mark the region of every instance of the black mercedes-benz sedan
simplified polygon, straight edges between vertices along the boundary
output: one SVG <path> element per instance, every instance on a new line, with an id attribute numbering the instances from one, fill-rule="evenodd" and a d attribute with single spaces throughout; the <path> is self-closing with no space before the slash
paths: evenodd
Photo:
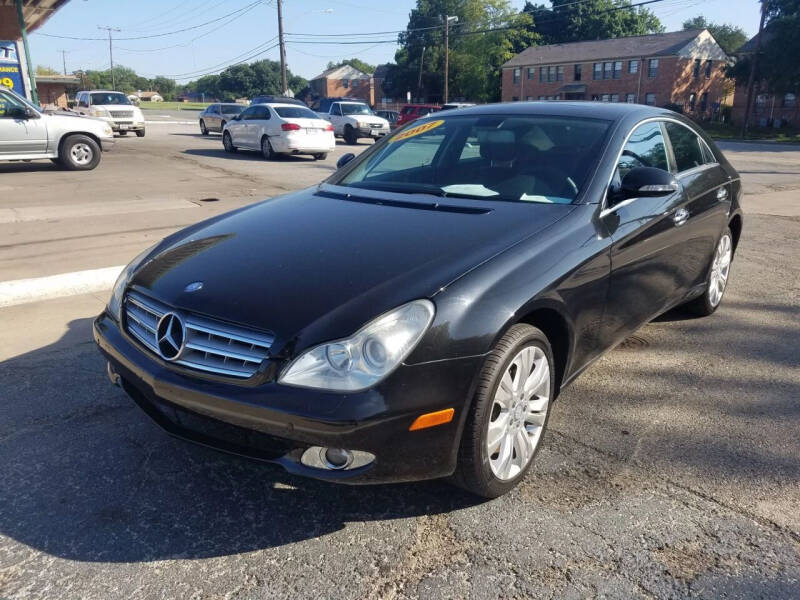
<path id="1" fill-rule="evenodd" d="M 355 484 L 446 477 L 480 496 L 495 497 L 517 485 L 533 461 L 558 393 L 599 357 L 657 315 L 677 306 L 708 316 L 721 304 L 742 226 L 740 178 L 717 147 L 692 121 L 666 110 L 637 105 L 538 102 L 480 106 L 434 114 L 377 142 L 359 156 L 343 155 L 337 171 L 321 184 L 224 214 L 171 235 L 135 259 L 120 275 L 106 310 L 94 322 L 95 339 L 108 361 L 108 373 L 153 420 L 173 435 L 233 453 L 277 463 L 292 473 Z"/>

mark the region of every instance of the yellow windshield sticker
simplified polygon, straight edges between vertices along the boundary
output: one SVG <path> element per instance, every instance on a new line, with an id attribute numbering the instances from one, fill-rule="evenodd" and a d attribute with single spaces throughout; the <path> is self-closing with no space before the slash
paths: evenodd
<path id="1" fill-rule="evenodd" d="M 393 142 L 401 141 L 430 131 L 438 127 L 445 122 L 442 120 L 436 120 L 416 126 L 398 135 L 390 141 Z"/>

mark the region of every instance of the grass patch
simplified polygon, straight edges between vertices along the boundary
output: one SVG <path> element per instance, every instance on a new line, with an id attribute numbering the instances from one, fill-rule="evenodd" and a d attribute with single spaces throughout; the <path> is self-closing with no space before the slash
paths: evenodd
<path id="1" fill-rule="evenodd" d="M 800 143 L 800 131 L 787 128 L 776 129 L 772 128 L 750 127 L 745 137 L 741 137 L 741 127 L 737 125 L 716 123 L 708 123 L 703 125 L 704 130 L 713 138 L 717 140 L 752 140 L 771 141 L 789 143 Z"/>
<path id="2" fill-rule="evenodd" d="M 203 110 L 212 103 L 192 102 L 141 102 L 138 107 L 143 110 Z"/>

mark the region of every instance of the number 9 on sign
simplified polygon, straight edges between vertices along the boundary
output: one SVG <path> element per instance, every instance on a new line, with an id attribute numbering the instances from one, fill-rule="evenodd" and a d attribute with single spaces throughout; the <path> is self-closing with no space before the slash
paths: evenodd
<path id="1" fill-rule="evenodd" d="M 1 79 L 0 80 L 0 85 L 4 86 L 10 89 L 13 89 L 14 83 L 12 79 L 10 78 L 3 78 Z"/>

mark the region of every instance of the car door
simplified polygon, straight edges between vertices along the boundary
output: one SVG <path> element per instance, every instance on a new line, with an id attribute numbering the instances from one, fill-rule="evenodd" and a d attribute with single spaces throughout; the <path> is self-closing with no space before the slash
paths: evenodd
<path id="1" fill-rule="evenodd" d="M 695 131 L 686 124 L 671 120 L 664 123 L 672 156 L 673 172 L 682 186 L 687 197 L 685 208 L 687 221 L 684 226 L 687 239 L 682 247 L 680 268 L 684 287 L 690 290 L 705 284 L 716 244 L 726 224 L 731 205 L 731 182 L 729 176 L 717 161 L 709 147 Z"/>
<path id="2" fill-rule="evenodd" d="M 219 105 L 214 104 L 208 107 L 206 111 L 205 116 L 206 127 L 213 130 L 220 130 Z"/>
<path id="3" fill-rule="evenodd" d="M 344 121 L 345 117 L 343 116 L 340 103 L 333 103 L 330 108 L 329 119 L 334 127 L 334 133 L 337 135 L 342 135 L 343 131 Z"/>
<path id="4" fill-rule="evenodd" d="M 625 174 L 632 168 L 643 166 L 670 170 L 669 153 L 662 122 L 652 119 L 635 126 L 624 145 L 600 217 L 611 235 L 611 273 L 603 336 L 609 345 L 615 345 L 640 326 L 670 307 L 684 292 L 685 283 L 682 276 L 683 246 L 689 237 L 683 216 L 687 199 L 683 189 L 664 196 L 636 198 L 614 203 L 614 194 Z"/>
<path id="5" fill-rule="evenodd" d="M 36 112 L 33 117 L 26 114 L 28 107 L 21 101 L 12 95 L 0 91 L 0 155 L 43 154 L 47 151 L 47 130 L 46 119 Z"/>
<path id="6" fill-rule="evenodd" d="M 249 120 L 254 113 L 256 107 L 250 107 L 242 112 L 239 119 L 230 122 L 228 125 L 226 130 L 230 132 L 232 139 L 234 145 L 240 147 L 249 147 L 248 130 L 248 126 Z"/>
<path id="7" fill-rule="evenodd" d="M 76 111 L 79 113 L 84 115 L 88 113 L 88 93 L 79 93 L 76 102 Z"/>
<path id="8" fill-rule="evenodd" d="M 248 123 L 248 136 L 250 136 L 251 147 L 261 149 L 261 141 L 264 135 L 270 136 L 275 134 L 269 131 L 269 127 L 275 121 L 271 119 L 269 107 L 265 105 L 256 106 L 252 117 Z"/>

